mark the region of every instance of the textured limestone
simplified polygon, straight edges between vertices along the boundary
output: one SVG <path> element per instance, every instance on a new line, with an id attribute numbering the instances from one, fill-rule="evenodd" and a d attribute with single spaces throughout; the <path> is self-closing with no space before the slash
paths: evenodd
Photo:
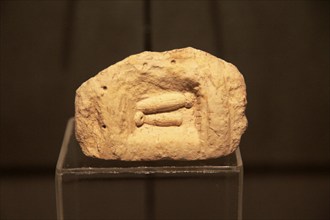
<path id="1" fill-rule="evenodd" d="M 157 160 L 161 159 L 192 160 L 214 158 L 229 154 L 235 150 L 239 144 L 241 136 L 246 129 L 247 121 L 244 114 L 246 103 L 246 90 L 243 77 L 235 66 L 205 52 L 192 48 L 185 48 L 163 52 L 145 52 L 131 56 L 109 67 L 82 84 L 76 92 L 75 109 L 76 137 L 84 153 L 88 156 L 106 159 L 133 160 Z"/>

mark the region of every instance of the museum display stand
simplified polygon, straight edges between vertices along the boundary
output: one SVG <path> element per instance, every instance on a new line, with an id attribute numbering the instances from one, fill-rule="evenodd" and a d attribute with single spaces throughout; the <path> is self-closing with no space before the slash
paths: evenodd
<path id="1" fill-rule="evenodd" d="M 232 154 L 222 158 L 197 161 L 156 161 L 138 162 L 110 161 L 87 157 L 82 152 L 75 138 L 74 131 L 74 120 L 70 119 L 67 126 L 63 143 L 56 168 L 56 184 L 57 216 L 59 220 L 76 219 L 111 219 L 129 219 L 133 220 L 144 219 L 148 220 L 193 219 L 205 220 L 210 219 L 242 219 L 243 166 L 239 148 Z"/>

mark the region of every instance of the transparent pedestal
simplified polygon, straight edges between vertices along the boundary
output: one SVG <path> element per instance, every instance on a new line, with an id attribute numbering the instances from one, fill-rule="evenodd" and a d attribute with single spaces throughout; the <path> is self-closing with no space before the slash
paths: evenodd
<path id="1" fill-rule="evenodd" d="M 57 213 L 58 219 L 64 220 L 73 219 L 99 219 L 115 220 L 120 219 L 129 219 L 133 220 L 144 219 L 148 220 L 195 219 L 205 220 L 210 219 L 242 219 L 242 211 L 243 167 L 239 149 L 232 154 L 218 159 L 195 161 L 158 161 L 136 162 L 110 161 L 86 157 L 81 151 L 74 134 L 74 119 L 69 119 L 56 169 L 56 187 Z"/>

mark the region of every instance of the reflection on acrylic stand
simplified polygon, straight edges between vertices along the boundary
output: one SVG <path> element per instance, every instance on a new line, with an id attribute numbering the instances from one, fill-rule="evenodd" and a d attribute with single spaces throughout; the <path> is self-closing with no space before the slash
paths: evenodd
<path id="1" fill-rule="evenodd" d="M 243 166 L 239 148 L 233 153 L 225 157 L 210 160 L 190 161 L 153 161 L 141 162 L 109 161 L 87 157 L 82 153 L 74 135 L 74 120 L 70 119 L 68 123 L 56 170 L 56 185 L 57 213 L 58 219 L 64 220 L 69 219 L 148 219 L 165 219 L 242 219 Z"/>

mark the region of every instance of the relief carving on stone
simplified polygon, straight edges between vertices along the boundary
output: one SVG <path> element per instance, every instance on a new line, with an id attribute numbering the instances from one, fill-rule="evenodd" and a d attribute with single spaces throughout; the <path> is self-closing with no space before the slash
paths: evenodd
<path id="1" fill-rule="evenodd" d="M 214 158 L 227 155 L 235 150 L 239 144 L 241 136 L 247 127 L 247 121 L 244 113 L 246 104 L 246 91 L 244 79 L 235 66 L 205 52 L 192 48 L 186 48 L 163 52 L 145 52 L 131 56 L 107 68 L 81 85 L 76 92 L 75 110 L 76 132 L 77 139 L 85 155 L 105 159 L 132 160 L 130 161 L 171 159 L 178 160 L 193 160 Z"/>

